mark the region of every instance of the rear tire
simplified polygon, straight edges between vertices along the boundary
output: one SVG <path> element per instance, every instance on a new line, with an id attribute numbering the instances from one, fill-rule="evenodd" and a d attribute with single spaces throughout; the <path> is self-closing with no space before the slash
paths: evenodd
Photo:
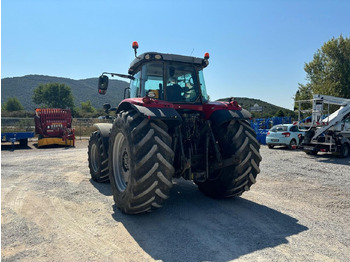
<path id="1" fill-rule="evenodd" d="M 174 154 L 171 148 L 172 139 L 167 132 L 168 128 L 164 122 L 157 120 L 149 120 L 133 110 L 125 112 L 122 112 L 117 115 L 112 128 L 109 143 L 109 160 L 110 178 L 114 200 L 117 206 L 123 213 L 130 214 L 149 212 L 162 206 L 163 202 L 168 198 L 170 189 L 172 186 L 172 177 L 174 173 L 173 160 Z"/>
<path id="2" fill-rule="evenodd" d="M 100 183 L 103 182 L 108 182 L 109 180 L 108 157 L 106 153 L 104 152 L 103 147 L 103 143 L 101 135 L 99 131 L 94 131 L 90 137 L 88 148 L 88 158 L 90 173 L 93 180 Z"/>
<path id="3" fill-rule="evenodd" d="M 244 191 L 248 191 L 252 184 L 256 183 L 256 176 L 260 171 L 259 164 L 262 159 L 259 152 L 260 146 L 255 133 L 246 120 L 233 120 L 212 128 L 221 149 L 221 153 L 224 159 L 232 157 L 232 155 L 236 155 L 240 157 L 240 162 L 214 171 L 209 175 L 211 179 L 204 182 L 196 182 L 201 192 L 211 197 L 218 198 L 229 198 L 241 195 Z"/>
<path id="4" fill-rule="evenodd" d="M 268 148 L 271 149 L 275 148 L 274 147 L 274 145 L 268 144 Z"/>
<path id="5" fill-rule="evenodd" d="M 343 143 L 345 144 L 342 144 L 340 149 L 340 153 L 339 157 L 344 158 L 348 157 L 349 155 L 349 151 L 350 149 L 348 144 L 347 143 Z"/>
<path id="6" fill-rule="evenodd" d="M 297 144 L 297 143 L 295 139 L 292 139 L 290 142 L 289 146 L 288 147 L 289 149 L 293 149 L 293 146 L 295 146 L 296 148 Z"/>

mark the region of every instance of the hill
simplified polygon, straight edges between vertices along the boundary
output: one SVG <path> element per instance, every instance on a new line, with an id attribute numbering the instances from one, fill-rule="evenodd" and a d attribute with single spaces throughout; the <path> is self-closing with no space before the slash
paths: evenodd
<path id="1" fill-rule="evenodd" d="M 25 109 L 25 110 L 32 111 L 39 105 L 36 105 L 32 102 L 33 90 L 41 84 L 54 83 L 62 83 L 68 85 L 71 89 L 75 100 L 74 101 L 76 106 L 80 106 L 80 103 L 90 100 L 93 106 L 98 109 L 101 109 L 104 103 L 109 103 L 113 106 L 117 106 L 124 97 L 124 89 L 130 84 L 120 80 L 110 79 L 108 91 L 106 95 L 99 95 L 97 91 L 98 78 L 91 78 L 79 80 L 75 80 L 67 78 L 49 76 L 39 75 L 28 75 L 21 77 L 5 78 L 1 80 L 1 103 L 5 102 L 9 97 L 17 97 Z M 295 113 L 292 111 L 257 99 L 237 97 L 239 98 L 235 98 L 242 107 L 248 110 L 256 104 L 263 107 L 263 113 L 254 113 L 254 115 L 258 117 L 265 116 L 272 116 L 276 115 L 277 111 L 282 110 L 284 114 L 289 116 Z M 218 101 L 228 101 L 229 98 L 222 98 Z"/>
<path id="2" fill-rule="evenodd" d="M 257 104 L 263 108 L 263 112 L 261 113 L 254 112 L 253 115 L 258 116 L 256 117 L 265 116 L 263 117 L 277 116 L 277 112 L 280 110 L 283 111 L 284 115 L 287 116 L 295 116 L 295 112 L 291 110 L 271 104 L 267 102 L 258 99 L 248 98 L 238 97 L 233 98 L 238 102 L 238 104 L 249 111 L 250 111 L 250 108 Z M 218 101 L 227 101 L 230 99 L 228 98 L 224 98 L 222 99 L 218 99 Z"/>
<path id="3" fill-rule="evenodd" d="M 99 95 L 97 91 L 98 82 L 98 78 L 91 78 L 79 80 L 75 80 L 67 78 L 49 76 L 39 75 L 25 75 L 27 76 L 19 77 L 5 78 L 1 79 L 1 104 L 11 97 L 17 97 L 22 104 L 25 110 L 33 110 L 39 106 L 32 103 L 33 90 L 41 84 L 54 83 L 63 83 L 71 88 L 74 99 L 75 106 L 80 106 L 80 102 L 85 102 L 89 100 L 95 108 L 102 108 L 103 103 L 109 103 L 113 106 L 117 106 L 124 97 L 124 90 L 129 84 L 125 81 L 110 79 L 108 91 L 106 95 Z"/>

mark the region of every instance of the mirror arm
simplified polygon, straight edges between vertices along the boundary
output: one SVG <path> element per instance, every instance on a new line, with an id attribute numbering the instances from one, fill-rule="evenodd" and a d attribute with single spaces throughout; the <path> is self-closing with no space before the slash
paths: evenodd
<path id="1" fill-rule="evenodd" d="M 129 98 L 129 97 L 126 97 L 126 94 L 127 90 L 130 90 L 130 87 L 126 87 L 124 90 L 124 99 Z M 130 94 L 128 95 L 130 96 Z"/>
<path id="2" fill-rule="evenodd" d="M 135 79 L 134 77 L 130 75 L 126 75 L 122 74 L 114 73 L 103 72 L 102 75 L 106 74 L 110 74 L 112 77 L 117 76 L 123 78 L 125 78 L 133 80 Z"/>

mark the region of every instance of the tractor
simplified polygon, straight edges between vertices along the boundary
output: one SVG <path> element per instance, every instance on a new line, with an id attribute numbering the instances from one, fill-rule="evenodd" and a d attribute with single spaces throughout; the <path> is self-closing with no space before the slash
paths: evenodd
<path id="1" fill-rule="evenodd" d="M 251 117 L 250 113 L 244 109 L 232 98 L 222 102 L 209 102 L 202 70 L 209 65 L 209 54 L 205 53 L 204 58 L 153 52 L 148 52 L 137 56 L 138 42 L 133 42 L 132 46 L 135 53 L 135 58 L 130 65 L 127 75 L 123 74 L 103 72 L 98 81 L 98 94 L 106 94 L 109 80 L 108 75 L 130 79 L 130 86 L 124 90 L 124 100 L 115 108 L 105 107 L 116 113 L 113 123 L 101 123 L 95 125 L 97 131 L 93 132 L 90 138 L 88 148 L 88 157 L 90 172 L 93 180 L 97 182 L 106 182 L 110 181 L 115 204 L 125 214 L 147 213 L 160 208 L 168 197 L 173 184 L 173 179 L 180 178 L 193 181 L 204 194 L 213 198 L 231 198 L 239 196 L 255 183 L 261 161 L 260 146 L 255 133 L 248 121 Z"/>

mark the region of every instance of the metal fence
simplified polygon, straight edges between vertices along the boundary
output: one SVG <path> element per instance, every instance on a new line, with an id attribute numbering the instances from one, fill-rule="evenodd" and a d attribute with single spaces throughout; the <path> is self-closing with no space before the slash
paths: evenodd
<path id="1" fill-rule="evenodd" d="M 256 133 L 256 137 L 259 143 L 265 145 L 266 143 L 266 137 L 267 133 L 272 126 L 279 124 L 288 124 L 292 123 L 292 121 L 291 117 L 274 117 L 270 118 L 259 118 L 251 120 L 251 126 L 254 130 Z"/>
<path id="2" fill-rule="evenodd" d="M 34 118 L 15 118 L 1 117 L 1 133 L 10 132 L 24 132 L 35 131 L 35 127 Z M 105 119 L 89 118 L 73 118 L 72 122 L 72 126 L 75 130 L 75 135 L 77 139 L 81 139 L 85 137 L 89 137 L 95 129 L 93 126 L 96 123 L 112 123 L 112 120 Z"/>

